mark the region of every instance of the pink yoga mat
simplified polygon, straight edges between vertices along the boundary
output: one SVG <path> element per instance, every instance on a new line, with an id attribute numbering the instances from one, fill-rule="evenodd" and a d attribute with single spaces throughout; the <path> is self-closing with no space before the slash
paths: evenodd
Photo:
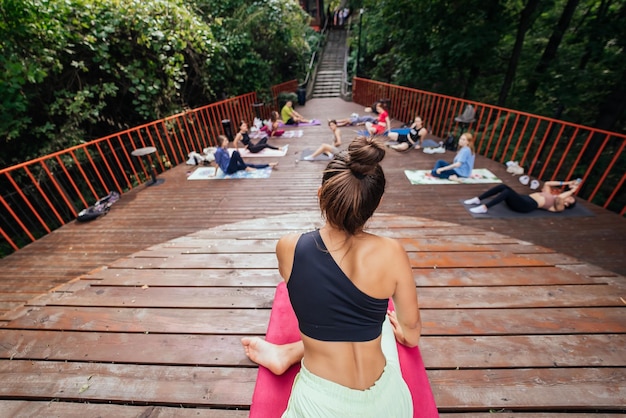
<path id="1" fill-rule="evenodd" d="M 284 375 L 278 376 L 260 365 L 251 405 L 250 418 L 279 418 L 286 408 L 295 376 L 300 368 L 300 364 L 292 366 Z M 438 412 L 418 347 L 411 348 L 398 344 L 399 357 L 403 376 L 412 394 L 414 406 L 414 417 L 439 417 Z M 267 330 L 266 340 L 273 343 L 282 344 L 298 341 L 300 336 L 296 317 L 290 303 L 285 283 L 281 282 L 277 287 Z M 391 301 L 389 306 L 393 308 Z"/>

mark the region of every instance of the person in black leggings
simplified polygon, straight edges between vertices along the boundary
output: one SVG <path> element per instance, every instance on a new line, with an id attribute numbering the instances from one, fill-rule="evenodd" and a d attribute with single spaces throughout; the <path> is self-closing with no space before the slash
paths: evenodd
<path id="1" fill-rule="evenodd" d="M 263 168 L 271 167 L 275 167 L 278 163 L 260 164 L 255 164 L 245 163 L 239 152 L 235 149 L 230 156 L 227 147 L 228 149 L 228 137 L 221 135 L 217 138 L 221 141 L 221 145 L 215 153 L 215 163 L 225 174 L 229 175 L 241 170 L 250 171 Z"/>
<path id="2" fill-rule="evenodd" d="M 283 148 L 276 147 L 267 143 L 268 139 L 268 136 L 265 136 L 258 141 L 257 143 L 253 143 L 249 135 L 249 129 L 248 124 L 244 121 L 242 121 L 239 127 L 239 131 L 235 137 L 234 141 L 237 149 L 238 149 L 240 143 L 251 153 L 258 153 L 266 148 L 277 150 L 282 150 Z"/>
<path id="3" fill-rule="evenodd" d="M 545 182 L 541 192 L 535 192 L 528 195 L 519 194 L 511 188 L 504 184 L 500 184 L 490 189 L 478 196 L 464 201 L 465 205 L 480 205 L 469 209 L 474 213 L 487 213 L 489 208 L 494 206 L 504 201 L 510 209 L 516 212 L 527 213 L 537 209 L 547 210 L 553 212 L 560 212 L 567 208 L 571 208 L 577 203 L 573 195 L 580 185 L 580 180 L 574 180 L 572 181 L 549 181 Z M 567 189 L 557 194 L 553 194 L 553 188 L 558 187 Z M 495 196 L 486 203 L 481 204 L 482 200 Z"/>

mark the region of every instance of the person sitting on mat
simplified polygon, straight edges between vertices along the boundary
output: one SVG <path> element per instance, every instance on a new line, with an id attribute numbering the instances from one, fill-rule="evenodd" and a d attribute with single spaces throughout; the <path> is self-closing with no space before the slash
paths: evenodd
<path id="1" fill-rule="evenodd" d="M 284 146 L 280 148 L 267 143 L 269 137 L 265 136 L 256 143 L 253 143 L 250 138 L 248 125 L 245 121 L 241 121 L 239 128 L 239 131 L 236 135 L 234 139 L 235 146 L 238 151 L 240 144 L 251 153 L 258 153 L 266 148 L 277 150 L 283 150 Z"/>
<path id="2" fill-rule="evenodd" d="M 389 146 L 393 149 L 399 151 L 404 151 L 411 148 L 420 149 L 422 146 L 422 142 L 429 131 L 424 127 L 423 122 L 420 116 L 416 116 L 413 122 L 409 128 L 409 132 L 405 134 L 392 131 L 388 132 L 387 136 L 391 140 L 399 143 Z"/>
<path id="3" fill-rule="evenodd" d="M 278 112 L 273 110 L 270 114 L 270 119 L 268 124 L 264 124 L 260 129 L 260 131 L 264 132 L 271 137 L 279 137 L 284 134 L 285 130 L 279 129 L 280 124 L 282 121 Z"/>
<path id="4" fill-rule="evenodd" d="M 303 157 L 303 160 L 312 161 L 318 156 L 322 154 L 326 154 L 331 158 L 339 152 L 339 146 L 341 146 L 341 131 L 337 127 L 337 122 L 334 120 L 330 120 L 328 124 L 333 134 L 333 144 L 324 143 L 316 150 L 310 155 Z"/>
<path id="5" fill-rule="evenodd" d="M 430 174 L 435 177 L 453 180 L 456 181 L 461 177 L 466 178 L 470 176 L 472 172 L 475 158 L 474 145 L 474 136 L 470 133 L 466 132 L 461 135 L 458 144 L 460 148 L 459 149 L 451 164 L 443 160 L 438 160 L 435 165 Z"/>
<path id="6" fill-rule="evenodd" d="M 380 163 L 385 155 L 385 147 L 375 139 L 358 136 L 349 144 L 348 149 L 337 154 L 324 170 L 318 194 L 320 208 L 325 221 L 321 229 L 301 234 L 297 233 L 282 237 L 276 247 L 279 273 L 285 281 L 291 303 L 298 321 L 301 340 L 287 344 L 273 344 L 259 337 L 244 337 L 241 341 L 247 357 L 276 374 L 282 374 L 293 364 L 301 361 L 301 368 L 293 386 L 287 408 L 282 417 L 342 416 L 413 417 L 413 403 L 410 391 L 401 374 L 396 341 L 410 347 L 417 347 L 422 329 L 415 283 L 409 259 L 401 243 L 394 239 L 365 232 L 365 226 L 379 205 L 385 189 L 386 180 Z M 395 311 L 388 311 L 388 298 L 393 298 Z"/>
<path id="7" fill-rule="evenodd" d="M 385 102 L 380 101 L 375 104 L 378 115 L 378 119 L 376 123 L 366 122 L 366 128 L 368 132 L 371 136 L 377 135 L 381 135 L 390 128 L 389 118 L 387 108 L 387 106 Z"/>
<path id="8" fill-rule="evenodd" d="M 515 212 L 526 213 L 539 209 L 554 212 L 559 212 L 574 207 L 576 203 L 574 194 L 580 185 L 580 179 L 571 181 L 549 181 L 545 182 L 541 192 L 534 192 L 529 195 L 521 195 L 505 184 L 500 184 L 490 189 L 478 196 L 464 201 L 464 204 L 471 205 L 481 205 L 469 209 L 474 213 L 487 213 L 489 208 L 494 206 L 504 201 L 509 208 Z M 566 190 L 554 195 L 552 188 L 566 186 Z M 480 203 L 485 199 L 494 196 L 491 200 L 483 204 Z"/>
<path id="9" fill-rule="evenodd" d="M 227 148 L 228 148 L 229 141 L 227 137 L 221 134 L 218 138 L 220 142 L 220 146 L 215 153 L 215 162 L 224 173 L 229 175 L 241 170 L 249 171 L 253 171 L 257 169 L 269 167 L 275 167 L 278 163 L 260 164 L 253 164 L 245 163 L 239 152 L 235 149 L 230 156 Z M 215 175 L 217 175 L 217 170 L 215 170 Z"/>
<path id="10" fill-rule="evenodd" d="M 293 102 L 289 99 L 285 104 L 281 110 L 281 117 L 286 125 L 296 125 L 300 123 L 308 123 L 312 121 L 306 119 L 296 111 L 293 107 Z"/>

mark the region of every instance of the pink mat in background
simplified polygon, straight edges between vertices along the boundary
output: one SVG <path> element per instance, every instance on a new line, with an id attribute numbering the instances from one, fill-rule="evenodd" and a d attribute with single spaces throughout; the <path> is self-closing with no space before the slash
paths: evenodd
<path id="1" fill-rule="evenodd" d="M 321 125 L 321 121 L 316 119 L 312 119 L 310 122 L 306 123 L 301 123 L 289 125 L 283 123 L 279 123 L 279 127 L 293 127 L 312 126 L 317 126 Z"/>
<path id="2" fill-rule="evenodd" d="M 249 418 L 279 418 L 286 408 L 295 376 L 300 368 L 300 364 L 292 366 L 284 375 L 277 376 L 264 367 L 259 366 L 258 374 L 251 405 Z M 412 394 L 414 406 L 414 417 L 428 418 L 439 416 L 420 352 L 418 347 L 412 348 L 397 344 L 402 374 Z M 296 317 L 290 303 L 285 283 L 281 282 L 277 286 L 267 331 L 266 340 L 273 343 L 282 344 L 298 341 L 300 336 Z M 393 308 L 391 301 L 389 306 Z"/>

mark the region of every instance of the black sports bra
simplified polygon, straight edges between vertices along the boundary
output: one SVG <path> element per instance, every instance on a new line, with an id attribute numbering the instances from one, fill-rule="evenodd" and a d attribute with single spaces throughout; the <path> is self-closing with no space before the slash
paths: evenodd
<path id="1" fill-rule="evenodd" d="M 376 299 L 364 293 L 356 287 L 335 262 L 322 240 L 318 229 L 301 235 L 296 245 L 293 267 L 287 286 L 292 306 L 298 319 L 300 331 L 309 337 L 323 341 L 343 341 L 360 342 L 373 340 L 381 334 L 382 327 L 388 307 L 388 299 Z"/>

